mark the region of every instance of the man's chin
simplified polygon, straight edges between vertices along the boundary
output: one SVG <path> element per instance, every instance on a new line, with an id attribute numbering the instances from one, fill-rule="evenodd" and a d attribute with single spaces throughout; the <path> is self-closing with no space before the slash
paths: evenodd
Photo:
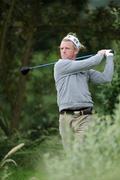
<path id="1" fill-rule="evenodd" d="M 66 56 L 62 56 L 62 59 L 72 59 L 70 57 Z"/>

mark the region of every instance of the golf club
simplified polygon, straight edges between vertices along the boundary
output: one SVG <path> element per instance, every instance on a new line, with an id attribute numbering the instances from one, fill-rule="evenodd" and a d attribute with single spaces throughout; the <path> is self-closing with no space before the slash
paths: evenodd
<path id="1" fill-rule="evenodd" d="M 43 64 L 31 67 L 27 67 L 26 65 L 26 67 L 22 67 L 21 70 L 20 70 L 23 75 L 25 75 L 31 70 L 33 70 L 39 68 L 50 66 L 55 64 L 57 62 L 50 62 L 52 63 Z M 82 60 L 90 57 L 96 54 L 89 54 L 91 55 L 87 55 L 81 56 L 76 58 L 76 60 Z M 109 51 L 112 53 L 114 53 L 114 50 Z"/>
<path id="2" fill-rule="evenodd" d="M 21 70 L 20 70 L 23 75 L 25 75 L 31 70 L 33 70 L 39 68 L 50 66 L 55 64 L 57 62 L 50 62 L 52 63 L 43 64 L 31 67 L 27 67 L 26 65 L 26 67 L 22 67 Z M 76 60 L 80 60 L 88 58 L 94 55 L 92 54 L 90 55 L 88 55 L 77 57 Z"/>

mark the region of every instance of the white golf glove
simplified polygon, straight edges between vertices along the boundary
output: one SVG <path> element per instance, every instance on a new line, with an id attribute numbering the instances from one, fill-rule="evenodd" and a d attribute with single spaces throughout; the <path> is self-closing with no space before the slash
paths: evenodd
<path id="1" fill-rule="evenodd" d="M 105 52 L 106 57 L 107 56 L 113 56 L 114 55 L 111 49 L 107 50 Z"/>

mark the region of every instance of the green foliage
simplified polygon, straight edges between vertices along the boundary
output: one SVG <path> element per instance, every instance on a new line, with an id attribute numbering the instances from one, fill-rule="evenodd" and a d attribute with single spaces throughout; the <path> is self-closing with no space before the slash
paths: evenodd
<path id="1" fill-rule="evenodd" d="M 21 126 L 23 130 L 31 132 L 31 138 L 35 139 L 40 137 L 43 133 L 44 134 L 48 135 L 50 133 L 58 131 L 57 129 L 58 125 L 57 105 L 56 104 L 56 92 L 54 83 L 53 72 L 53 66 L 52 66 L 48 68 L 46 68 L 38 69 L 30 73 L 30 81 L 27 82 L 27 93 L 24 107 L 26 111 L 22 113 L 22 126 Z M 33 57 L 33 61 L 35 65 L 37 63 L 42 64 L 43 60 L 47 62 L 47 59 L 51 59 L 51 63 L 55 58 L 56 60 L 56 55 L 42 56 L 38 53 Z"/>
<path id="2" fill-rule="evenodd" d="M 13 156 L 13 154 L 24 146 L 24 143 L 20 144 L 11 149 L 4 157 L 0 163 L 0 172 L 1 180 L 4 180 L 9 178 L 9 175 L 10 177 L 12 173 L 11 172 L 9 169 L 9 168 L 8 164 L 12 163 L 13 164 L 16 166 L 17 166 L 17 164 L 14 160 L 9 158 L 12 154 Z"/>
<path id="3" fill-rule="evenodd" d="M 116 179 L 118 178 L 120 174 L 118 168 L 120 164 L 120 154 L 119 156 L 120 150 L 120 145 L 119 141 L 120 135 L 119 127 L 120 123 L 120 102 L 116 107 L 116 109 L 114 113 L 114 124 L 112 124 L 112 120 L 110 116 L 105 116 L 102 118 L 100 118 L 96 116 L 96 122 L 92 124 L 91 128 L 88 131 L 86 135 L 85 141 L 83 143 L 78 150 L 78 146 L 75 146 L 74 150 L 72 151 L 67 152 L 67 156 L 66 156 L 62 153 L 58 155 L 57 154 L 53 157 L 52 158 L 50 154 L 46 155 L 45 156 L 45 160 L 48 173 L 49 180 L 52 179 L 57 179 L 59 180 L 68 178 L 72 180 L 74 179 L 78 180 L 96 179 L 94 180 L 105 179 L 103 180 L 112 179 Z"/>
<path id="4" fill-rule="evenodd" d="M 120 47 L 119 38 L 120 16 L 120 8 L 113 2 L 106 6 L 93 9 L 89 8 L 87 0 L 72 0 L 60 1 L 45 1 L 3 0 L 0 3 L 0 81 L 0 142 L 0 158 L 15 146 L 19 143 L 25 142 L 24 150 L 19 152 L 14 155 L 15 162 L 19 163 L 19 168 L 12 167 L 8 168 L 8 162 L 3 170 L 0 173 L 3 179 L 15 179 L 23 180 L 36 178 L 41 180 L 65 177 L 65 179 L 72 178 L 71 173 L 75 175 L 74 179 L 80 177 L 85 180 L 89 177 L 93 178 L 105 180 L 119 178 L 119 171 L 118 167 L 120 166 L 119 159 L 119 127 L 120 111 L 118 106 L 114 113 L 115 105 L 118 101 L 118 97 L 120 90 L 120 55 L 119 51 Z M 93 53 L 100 49 L 107 48 L 111 48 L 115 50 L 115 71 L 112 83 L 92 88 L 92 92 L 95 103 L 95 108 L 99 114 L 98 121 L 86 138 L 85 144 L 78 154 L 76 151 L 77 156 L 72 156 L 69 160 L 61 151 L 61 142 L 58 133 L 58 110 L 56 100 L 56 93 L 53 75 L 53 66 L 50 67 L 32 71 L 25 77 L 20 74 L 20 70 L 21 66 L 32 66 L 56 61 L 59 57 L 59 53 L 58 48 L 61 38 L 69 32 L 76 32 L 81 41 L 87 48 L 87 53 Z M 108 117 L 103 115 L 108 113 Z M 54 134 L 56 137 L 50 137 Z M 86 167 L 88 171 L 86 173 Z M 80 171 L 82 175 L 79 175 Z M 44 153 L 46 153 L 44 158 Z"/>
<path id="5" fill-rule="evenodd" d="M 96 95 L 93 95 L 95 99 L 96 107 L 95 106 L 96 111 L 102 114 L 113 114 L 113 113 L 115 106 L 115 105 L 118 101 L 118 97 L 120 93 L 120 70 L 119 72 L 120 66 L 120 54 L 119 50 L 120 46 L 120 42 L 119 41 L 115 41 L 114 43 L 113 41 L 113 46 L 115 51 L 114 64 L 115 64 L 114 71 L 113 79 L 111 83 L 106 84 L 97 86 L 97 90 Z"/>
<path id="6" fill-rule="evenodd" d="M 25 141 L 29 150 L 31 145 L 36 147 L 44 139 L 52 134 L 58 133 L 58 110 L 56 100 L 56 93 L 53 75 L 53 66 L 50 67 L 32 71 L 26 77 L 21 75 L 20 70 L 21 66 L 32 66 L 56 61 L 59 57 L 59 53 L 58 48 L 61 38 L 69 32 L 76 32 L 81 41 L 87 48 L 87 53 L 91 53 L 103 48 L 111 48 L 115 50 L 115 72 L 112 84 L 101 86 L 91 90 L 95 101 L 95 107 L 97 111 L 103 115 L 103 113 L 109 114 L 113 112 L 119 91 L 120 84 L 119 75 L 120 75 L 119 70 L 120 65 L 119 62 L 120 55 L 119 54 L 119 27 L 120 23 L 119 21 L 120 11 L 119 7 L 112 3 L 104 7 L 95 9 L 90 9 L 87 0 L 74 0 L 68 0 L 63 3 L 62 1 L 29 1 L 19 0 L 6 1 L 2 0 L 0 3 L 0 51 L 0 117 L 0 134 L 1 138 L 0 143 L 0 157 L 4 154 L 18 142 Z M 28 159 L 28 156 L 26 155 L 25 163 Z"/>
<path id="7" fill-rule="evenodd" d="M 79 180 L 86 180 L 90 179 L 95 180 L 106 180 L 119 179 L 120 174 L 119 170 L 120 162 L 120 141 L 119 143 L 120 136 L 120 132 L 118 127 L 120 126 L 120 103 L 117 103 L 115 108 L 113 117 L 109 116 L 103 116 L 101 117 L 95 116 L 96 121 L 91 125 L 91 127 L 86 134 L 84 141 L 79 150 L 77 145 L 72 152 L 71 149 L 66 155 L 62 148 L 61 140 L 59 136 L 53 136 L 49 137 L 42 143 L 36 146 L 27 147 L 23 152 L 17 155 L 19 160 L 19 157 L 23 161 L 20 167 L 15 169 L 13 167 L 9 172 L 9 179 L 13 180 L 17 177 L 19 177 L 19 180 L 33 179 L 54 180 L 54 179 L 61 180 L 67 179 L 74 180 L 72 179 Z M 24 163 L 29 164 L 27 167 Z M 119 101 L 120 102 L 120 98 Z"/>

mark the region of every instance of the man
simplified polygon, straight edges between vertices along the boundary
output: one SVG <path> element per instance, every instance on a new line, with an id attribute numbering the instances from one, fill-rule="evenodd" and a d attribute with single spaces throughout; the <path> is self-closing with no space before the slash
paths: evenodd
<path id="1" fill-rule="evenodd" d="M 60 53 L 61 57 L 55 65 L 54 68 L 54 77 L 56 86 L 57 94 L 57 101 L 60 115 L 59 120 L 59 127 L 60 133 L 62 140 L 63 145 L 66 150 L 70 148 L 71 143 L 74 142 L 73 139 L 78 142 L 82 141 L 86 130 L 88 126 L 92 119 L 92 113 L 93 103 L 91 95 L 88 85 L 89 80 L 95 83 L 102 83 L 111 82 L 113 74 L 114 69 L 113 58 L 113 53 L 110 52 L 110 50 L 101 50 L 97 52 L 97 54 L 87 59 L 79 61 L 75 61 L 77 55 L 79 51 L 83 46 L 75 35 L 75 34 L 70 33 L 62 39 L 60 46 Z M 92 69 L 94 66 L 99 64 L 106 57 L 106 64 L 103 73 Z"/>

